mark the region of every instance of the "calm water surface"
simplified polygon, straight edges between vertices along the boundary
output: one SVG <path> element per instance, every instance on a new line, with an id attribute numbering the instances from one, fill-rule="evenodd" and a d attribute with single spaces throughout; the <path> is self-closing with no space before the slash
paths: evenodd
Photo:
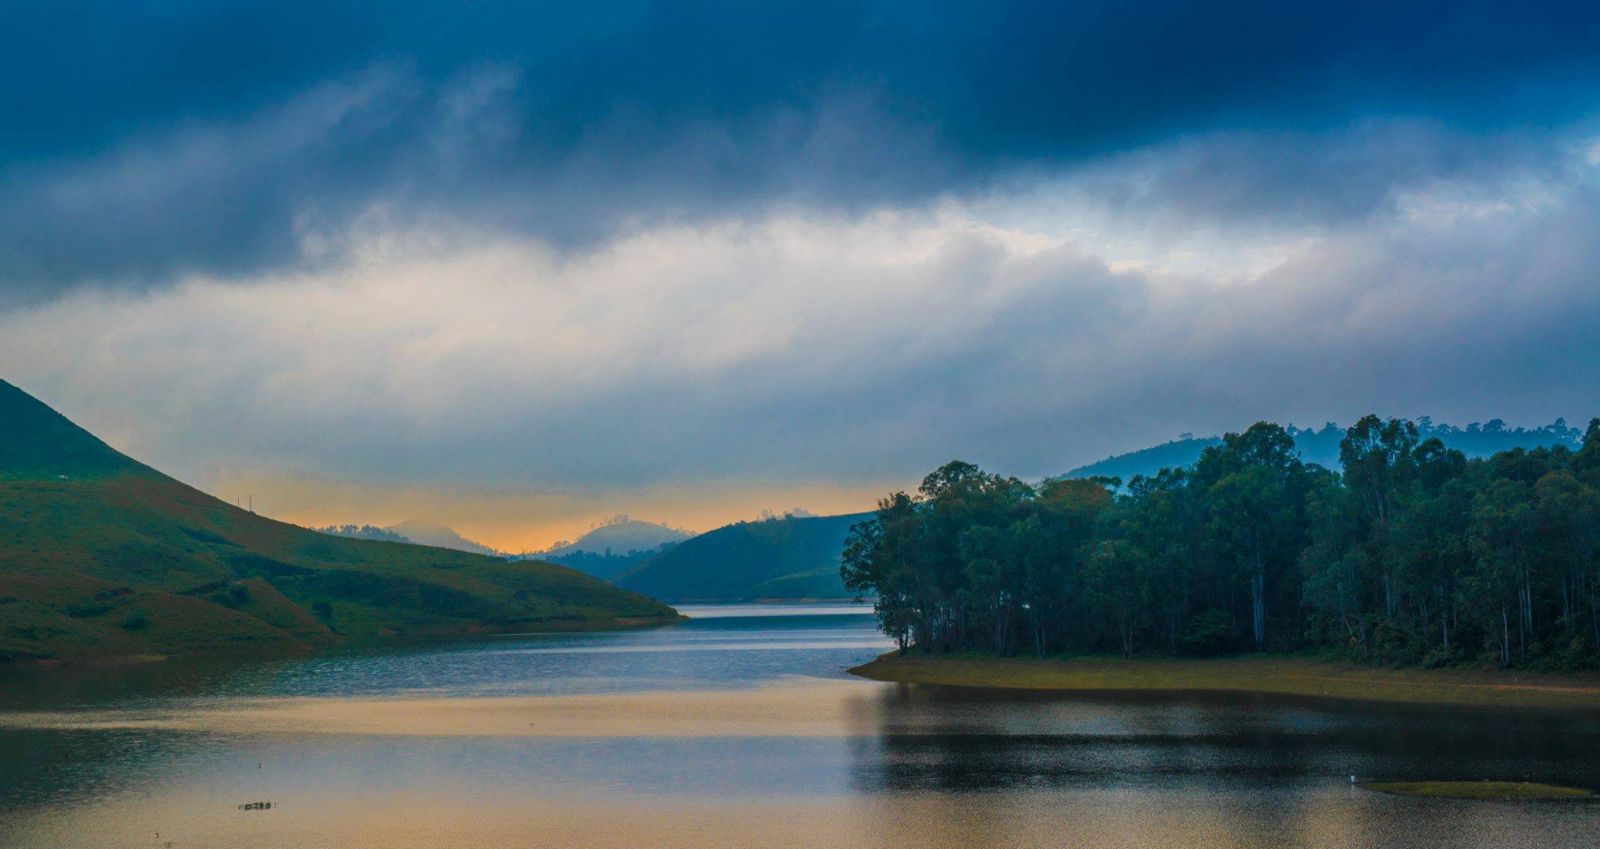
<path id="1" fill-rule="evenodd" d="M 0 847 L 860 846 L 1557 847 L 1600 845 L 1600 804 L 1522 804 L 1399 799 L 1351 788 L 1348 778 L 1505 778 L 1600 787 L 1600 717 L 1194 696 L 1067 697 L 889 685 L 855 680 L 843 671 L 889 649 L 860 607 L 750 606 L 687 608 L 690 623 L 651 631 L 502 637 L 439 645 L 355 649 L 288 661 L 160 664 L 112 670 L 18 673 L 0 678 Z M 270 810 L 240 810 L 250 802 L 272 802 Z"/>

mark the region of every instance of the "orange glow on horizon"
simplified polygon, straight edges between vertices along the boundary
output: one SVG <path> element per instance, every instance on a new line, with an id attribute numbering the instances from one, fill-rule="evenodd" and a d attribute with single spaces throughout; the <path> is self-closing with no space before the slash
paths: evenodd
<path id="1" fill-rule="evenodd" d="M 739 521 L 757 519 L 765 509 L 778 514 L 798 508 L 820 516 L 869 511 L 880 497 L 906 484 L 847 486 L 816 484 L 794 486 L 730 483 L 648 488 L 596 493 L 402 483 L 397 484 L 325 480 L 261 472 L 232 470 L 221 473 L 203 489 L 229 503 L 251 497 L 257 513 L 306 527 L 352 524 L 387 527 L 413 518 L 448 526 L 466 539 L 509 553 L 540 551 L 562 541 L 572 541 L 616 514 L 699 533 Z"/>

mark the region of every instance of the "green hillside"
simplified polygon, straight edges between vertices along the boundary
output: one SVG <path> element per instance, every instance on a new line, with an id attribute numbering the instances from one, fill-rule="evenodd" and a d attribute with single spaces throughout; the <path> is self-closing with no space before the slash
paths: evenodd
<path id="1" fill-rule="evenodd" d="M 14 386 L 0 380 L 0 663 L 31 661 L 69 662 L 249 650 L 304 649 L 362 637 L 569 629 L 671 621 L 676 613 L 664 605 L 554 564 L 504 560 L 422 546 L 335 537 L 265 518 L 229 505 L 127 458 Z"/>
<path id="2" fill-rule="evenodd" d="M 658 598 L 676 600 L 731 601 L 767 598 L 844 598 L 853 595 L 844 588 L 839 573 L 840 554 L 850 526 L 870 517 L 871 513 L 828 517 L 788 517 L 732 524 L 689 539 L 657 554 L 615 579 L 621 587 Z"/>

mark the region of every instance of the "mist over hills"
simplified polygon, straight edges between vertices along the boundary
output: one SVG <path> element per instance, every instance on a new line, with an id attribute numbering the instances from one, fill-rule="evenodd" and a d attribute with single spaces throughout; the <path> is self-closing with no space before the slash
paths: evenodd
<path id="1" fill-rule="evenodd" d="M 269 519 L 218 500 L 121 454 L 15 386 L 0 380 L 0 662 L 77 661 L 242 651 L 302 650 L 359 637 L 592 627 L 624 621 L 668 621 L 675 615 L 669 608 L 558 565 L 519 563 L 432 547 L 332 536 Z"/>
<path id="2" fill-rule="evenodd" d="M 1447 447 L 1461 451 L 1468 459 L 1489 457 L 1498 452 L 1520 447 L 1526 449 L 1560 445 L 1575 449 L 1581 442 L 1583 433 L 1580 429 L 1568 426 L 1564 418 L 1538 428 L 1508 427 L 1500 418 L 1461 427 L 1433 423 L 1428 416 L 1416 421 L 1420 439 L 1439 438 Z M 1198 437 L 1185 434 L 1176 440 L 1110 457 L 1067 471 L 1061 478 L 1116 477 L 1125 483 L 1137 475 L 1152 476 L 1162 469 L 1189 466 L 1196 462 L 1205 448 L 1222 444 L 1221 436 Z M 1339 443 L 1345 433 L 1345 429 L 1331 422 L 1319 429 L 1286 427 L 1302 460 L 1333 470 L 1339 470 Z"/>

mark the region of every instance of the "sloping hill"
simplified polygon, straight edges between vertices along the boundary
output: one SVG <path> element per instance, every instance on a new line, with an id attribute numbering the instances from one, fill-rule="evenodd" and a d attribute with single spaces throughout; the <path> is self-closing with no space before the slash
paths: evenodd
<path id="1" fill-rule="evenodd" d="M 139 473 L 150 471 L 115 450 L 10 383 L 0 380 L 0 480 L 56 480 L 70 478 L 99 478 L 118 473 Z"/>
<path id="2" fill-rule="evenodd" d="M 684 541 L 647 560 L 615 579 L 618 586 L 655 597 L 674 600 L 731 601 L 765 598 L 848 598 L 839 575 L 840 554 L 850 526 L 867 518 L 870 513 L 827 517 L 786 517 L 728 525 Z"/>
<path id="3" fill-rule="evenodd" d="M 303 649 L 355 637 L 578 628 L 673 619 L 672 609 L 563 567 L 544 563 L 506 561 L 430 547 L 334 537 L 258 516 L 200 492 L 120 454 L 24 392 L 0 380 L 0 663 L 34 660 L 74 661 L 242 650 Z"/>

